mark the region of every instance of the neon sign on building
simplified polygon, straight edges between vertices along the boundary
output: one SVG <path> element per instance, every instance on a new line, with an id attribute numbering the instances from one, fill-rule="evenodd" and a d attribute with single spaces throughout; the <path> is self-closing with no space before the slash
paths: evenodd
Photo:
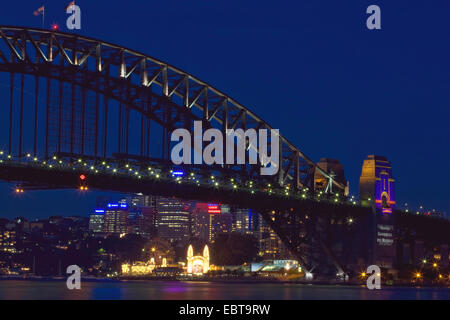
<path id="1" fill-rule="evenodd" d="M 221 205 L 215 204 L 208 204 L 208 213 L 211 214 L 217 214 L 221 213 L 220 206 Z"/>

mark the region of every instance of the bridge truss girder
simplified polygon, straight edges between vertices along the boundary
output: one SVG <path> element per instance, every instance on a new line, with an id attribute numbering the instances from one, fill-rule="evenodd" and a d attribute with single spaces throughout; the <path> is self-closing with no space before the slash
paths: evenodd
<path id="1" fill-rule="evenodd" d="M 167 159 L 170 142 L 168 133 L 177 128 L 192 128 L 193 120 L 201 120 L 206 128 L 216 128 L 225 133 L 227 129 L 241 128 L 246 129 L 272 129 L 270 125 L 233 99 L 208 84 L 185 72 L 159 60 L 126 48 L 82 36 L 45 30 L 5 26 L 0 28 L 0 35 L 4 44 L 0 49 L 0 70 L 12 73 L 24 73 L 49 78 L 76 85 L 103 95 L 109 99 L 113 99 L 140 113 L 147 119 L 153 120 L 165 129 L 163 157 Z M 307 176 L 312 167 L 329 179 L 330 177 L 302 152 L 281 135 L 280 140 L 280 166 L 277 176 L 271 180 L 280 185 L 289 185 L 294 188 L 308 187 L 313 189 Z M 246 170 L 248 175 L 258 177 L 258 166 L 248 166 Z M 95 150 L 95 155 L 106 157 L 106 151 Z M 229 166 L 229 170 L 242 170 L 243 166 Z M 333 180 L 336 187 L 342 190 L 346 187 Z"/>

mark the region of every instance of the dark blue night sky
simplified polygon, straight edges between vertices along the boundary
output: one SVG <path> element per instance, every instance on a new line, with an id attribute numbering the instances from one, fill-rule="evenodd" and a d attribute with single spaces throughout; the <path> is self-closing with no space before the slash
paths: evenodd
<path id="1" fill-rule="evenodd" d="M 173 0 L 156 1 L 132 0 L 122 1 L 78 0 L 82 13 L 82 34 L 132 48 L 167 62 L 209 83 L 237 100 L 277 128 L 311 158 L 317 161 L 322 157 L 337 158 L 343 163 L 352 194 L 357 194 L 359 176 L 364 158 L 370 154 L 384 155 L 391 161 L 396 182 L 397 206 L 402 207 L 406 201 L 413 207 L 422 205 L 426 208 L 450 212 L 449 192 L 450 132 L 448 123 L 450 115 L 450 4 L 449 0 L 419 1 L 367 1 L 297 0 L 293 1 Z M 21 215 L 28 217 L 45 217 L 49 215 L 86 215 L 94 208 L 96 193 L 83 196 L 71 191 L 28 193 L 20 198 L 13 198 L 11 185 L 2 184 L 0 188 L 2 205 L 1 215 L 9 218 Z M 65 32 L 65 7 L 70 1 L 57 0 L 51 1 L 28 0 L 24 1 L 4 1 L 0 15 L 0 24 L 41 27 L 40 17 L 33 16 L 33 11 L 46 3 L 46 28 L 56 21 Z M 374 3 L 381 7 L 382 30 L 369 31 L 366 27 L 366 7 Z"/>

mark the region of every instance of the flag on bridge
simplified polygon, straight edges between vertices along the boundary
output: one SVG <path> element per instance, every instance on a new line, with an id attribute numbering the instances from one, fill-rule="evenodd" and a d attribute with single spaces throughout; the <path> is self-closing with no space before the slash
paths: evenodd
<path id="1" fill-rule="evenodd" d="M 35 11 L 34 10 L 34 15 L 37 16 L 42 15 L 42 28 L 44 28 L 45 20 L 45 7 L 43 4 L 42 6 Z"/>
<path id="2" fill-rule="evenodd" d="M 45 11 L 45 7 L 43 4 L 43 6 L 39 8 L 35 11 L 34 10 L 34 15 L 37 16 L 41 14 L 43 15 Z"/>

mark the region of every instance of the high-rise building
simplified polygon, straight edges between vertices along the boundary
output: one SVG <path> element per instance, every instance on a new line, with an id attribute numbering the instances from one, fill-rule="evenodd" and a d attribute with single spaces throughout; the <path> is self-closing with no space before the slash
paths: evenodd
<path id="1" fill-rule="evenodd" d="M 105 215 L 105 210 L 103 209 L 96 209 L 94 213 L 90 215 L 89 222 L 89 231 L 90 231 L 94 233 L 99 233 L 103 232 L 104 219 Z"/>
<path id="2" fill-rule="evenodd" d="M 208 203 L 203 203 L 197 202 L 195 206 L 192 211 L 192 235 L 197 238 L 201 239 L 205 241 L 209 241 L 210 225 L 210 215 L 208 211 Z"/>
<path id="3" fill-rule="evenodd" d="M 12 253 L 16 253 L 17 251 L 16 247 L 17 237 L 16 230 L 13 228 L 3 227 L 1 228 L 0 229 L 0 251 L 2 251 Z"/>
<path id="4" fill-rule="evenodd" d="M 158 235 L 162 238 L 172 242 L 175 241 L 187 241 L 190 237 L 190 205 L 188 202 L 174 198 L 161 198 L 163 197 L 157 199 L 156 203 L 157 211 Z"/>
<path id="5" fill-rule="evenodd" d="M 156 196 L 144 195 L 142 193 L 138 193 L 133 195 L 125 197 L 119 201 L 119 205 L 125 205 L 128 207 L 129 217 L 129 225 L 128 232 L 131 233 L 140 235 L 145 238 L 149 238 L 156 235 L 157 220 Z"/>
<path id="6" fill-rule="evenodd" d="M 290 257 L 289 252 L 282 242 L 278 236 L 272 229 L 264 220 L 260 214 L 259 217 L 260 218 L 259 225 L 259 255 L 265 259 L 286 259 Z"/>
<path id="7" fill-rule="evenodd" d="M 251 232 L 251 219 L 252 217 L 250 209 L 237 209 L 234 211 L 233 220 L 232 231 L 237 232 L 243 234 L 247 234 Z"/>
<path id="8" fill-rule="evenodd" d="M 118 203 L 110 203 L 106 205 L 104 217 L 103 232 L 110 234 L 121 235 L 127 233 L 129 224 L 129 213 L 128 208 L 126 204 Z"/>
<path id="9" fill-rule="evenodd" d="M 232 232 L 235 232 L 254 236 L 257 239 L 259 239 L 259 232 L 260 214 L 253 212 L 249 209 L 235 209 L 232 211 L 233 221 L 232 228 Z"/>
<path id="10" fill-rule="evenodd" d="M 154 206 L 155 198 L 154 196 L 144 195 L 141 193 L 139 193 L 134 195 L 126 197 L 126 201 L 127 205 L 131 208 L 135 208 L 150 207 Z"/>
<path id="11" fill-rule="evenodd" d="M 213 242 L 220 234 L 229 234 L 232 230 L 232 223 L 233 219 L 230 211 L 230 207 L 226 205 L 213 204 L 209 203 L 196 203 L 192 213 L 192 235 L 203 240 Z"/>
<path id="12" fill-rule="evenodd" d="M 156 209 L 149 207 L 144 207 L 137 209 L 137 212 L 134 216 L 133 220 L 130 220 L 131 233 L 140 235 L 145 238 L 150 238 L 157 235 L 157 231 L 156 224 L 157 214 Z"/>
<path id="13" fill-rule="evenodd" d="M 215 204 L 208 204 L 209 222 L 209 241 L 212 242 L 220 235 L 225 234 L 229 234 L 232 229 L 232 216 L 230 210 L 228 206 L 222 206 Z"/>

